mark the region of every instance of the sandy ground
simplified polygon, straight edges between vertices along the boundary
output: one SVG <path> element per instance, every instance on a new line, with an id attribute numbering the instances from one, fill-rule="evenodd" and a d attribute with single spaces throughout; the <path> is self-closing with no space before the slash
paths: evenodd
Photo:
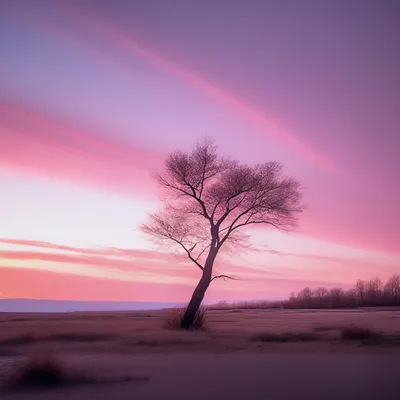
<path id="1" fill-rule="evenodd" d="M 89 384 L 64 387 L 56 390 L 2 393 L 0 397 L 11 400 L 28 399 L 158 399 L 162 398 L 181 399 L 229 398 L 236 399 L 373 399 L 400 399 L 400 341 L 367 345 L 359 341 L 346 342 L 340 339 L 340 327 L 356 324 L 396 337 L 400 334 L 400 311 L 316 311 L 255 310 L 235 311 L 210 311 L 207 332 L 168 331 L 162 328 L 167 312 L 100 313 L 58 314 L 51 315 L 0 314 L 0 377 L 5 377 L 12 366 L 25 356 L 50 353 L 57 354 L 70 369 L 81 369 L 97 376 L 118 379 L 129 375 L 134 381 L 119 383 Z M 312 332 L 318 335 L 318 340 L 310 342 L 278 343 L 267 343 L 251 340 L 255 333 Z"/>
<path id="2" fill-rule="evenodd" d="M 278 399 L 322 399 L 326 400 L 355 399 L 398 400 L 400 391 L 399 371 L 400 367 L 400 358 L 392 355 L 332 354 L 261 354 L 233 354 L 215 355 L 187 354 L 175 355 L 170 354 L 162 356 L 158 355 L 112 356 L 92 356 L 79 361 L 75 360 L 75 364 L 84 365 L 91 370 L 96 369 L 99 373 L 107 371 L 116 376 L 128 372 L 138 377 L 139 381 L 113 384 L 79 385 L 56 390 L 17 392 L 3 395 L 5 399 L 16 400 L 31 399 L 35 400 L 66 399 L 84 400 L 91 399 L 101 400 L 110 399 L 135 399 L 152 400 L 164 398 L 171 399 Z"/>

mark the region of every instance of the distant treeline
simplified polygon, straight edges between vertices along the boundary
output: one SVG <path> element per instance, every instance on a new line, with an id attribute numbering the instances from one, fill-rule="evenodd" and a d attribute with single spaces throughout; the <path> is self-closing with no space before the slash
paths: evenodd
<path id="1" fill-rule="evenodd" d="M 277 308 L 298 309 L 302 308 L 311 309 L 316 309 L 370 307 L 383 307 L 400 306 L 400 275 L 392 275 L 384 284 L 381 279 L 377 278 L 369 280 L 358 280 L 353 288 L 346 290 L 339 288 L 334 288 L 328 289 L 324 287 L 313 289 L 306 287 L 297 294 L 292 293 L 289 299 L 281 301 L 253 301 L 234 303 L 221 302 L 210 307 L 213 309 L 254 309 Z"/>
<path id="2" fill-rule="evenodd" d="M 329 289 L 322 287 L 315 289 L 305 288 L 296 295 L 292 294 L 290 298 L 279 305 L 285 308 L 341 308 L 391 306 L 400 306 L 400 275 L 392 275 L 384 284 L 381 279 L 377 278 L 369 280 L 358 280 L 353 288 L 346 290 L 339 288 L 333 288 Z"/>

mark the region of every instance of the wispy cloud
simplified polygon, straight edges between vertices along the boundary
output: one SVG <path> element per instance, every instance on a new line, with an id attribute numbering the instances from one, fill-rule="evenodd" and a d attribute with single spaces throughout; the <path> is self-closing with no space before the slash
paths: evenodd
<path id="1" fill-rule="evenodd" d="M 0 266 L 0 290 L 5 290 L 8 298 L 28 298 L 37 299 L 70 300 L 111 301 L 163 301 L 167 299 L 173 301 L 186 301 L 192 289 L 190 285 L 174 282 L 146 282 L 116 279 L 105 279 L 101 277 L 81 275 L 65 271 L 60 272 L 27 268 L 12 268 Z"/>
<path id="2" fill-rule="evenodd" d="M 261 251 L 273 255 L 275 255 L 283 257 L 295 257 L 307 259 L 312 259 L 324 261 L 344 263 L 342 262 L 346 261 L 353 260 L 352 259 L 345 256 L 332 256 L 320 254 L 307 253 L 303 253 L 287 252 L 271 249 L 265 249 Z"/>
<path id="3" fill-rule="evenodd" d="M 131 249 L 112 247 L 103 247 L 99 246 L 95 248 L 85 248 L 51 243 L 44 241 L 38 241 L 22 239 L 4 239 L 0 238 L 0 244 L 6 244 L 16 246 L 33 247 L 39 249 L 76 253 L 80 255 L 99 256 L 121 257 L 130 258 L 150 258 L 154 259 L 165 260 L 166 257 L 171 256 L 175 257 L 175 261 L 178 256 L 173 254 L 162 252 L 143 249 L 137 249 L 133 248 Z"/>
<path id="4" fill-rule="evenodd" d="M 76 183 L 108 189 L 127 194 L 147 195 L 153 191 L 154 187 L 148 172 L 157 169 L 163 164 L 163 154 L 115 139 L 98 132 L 93 132 L 84 127 L 65 122 L 43 112 L 5 101 L 0 99 L 0 167 L 13 169 L 50 178 L 60 179 Z"/>
<path id="5" fill-rule="evenodd" d="M 109 247 L 86 248 L 55 244 L 49 242 L 2 238 L 0 242 L 0 251 L 1 265 L 11 268 L 26 268 L 63 273 L 68 273 L 114 280 L 126 280 L 134 282 L 153 282 L 176 283 L 194 285 L 199 273 L 186 257 L 177 253 L 162 252 L 144 249 Z M 326 284 L 332 286 L 325 277 L 328 272 L 332 279 L 347 284 L 360 277 L 370 277 L 371 265 L 366 260 L 309 254 L 298 254 L 269 249 L 257 253 L 258 258 L 256 263 L 236 258 L 223 257 L 218 260 L 215 266 L 215 274 L 225 273 L 234 276 L 243 287 L 254 284 L 259 285 L 271 285 L 271 282 L 279 282 L 279 286 L 286 282 L 286 288 L 294 281 L 296 289 L 299 284 L 315 286 Z M 289 257 L 294 259 L 305 259 L 300 267 L 298 260 L 293 264 L 279 262 L 281 257 Z M 390 266 L 386 266 L 382 270 L 383 278 L 391 273 Z"/>
<path id="6" fill-rule="evenodd" d="M 185 258 L 173 253 L 168 253 L 141 249 L 107 248 L 101 247 L 90 249 L 54 244 L 47 242 L 26 240 L 0 239 L 0 243 L 7 247 L 7 249 L 0 249 L 0 258 L 4 261 L 0 262 L 9 264 L 12 260 L 17 262 L 16 267 L 26 262 L 41 261 L 50 263 L 50 267 L 56 271 L 60 269 L 57 265 L 62 264 L 77 265 L 82 267 L 81 273 L 87 275 L 88 271 L 83 268 L 87 267 L 103 268 L 114 273 L 120 273 L 120 278 L 135 279 L 135 273 L 138 281 L 144 276 L 160 279 L 170 280 L 172 276 L 190 281 L 196 275 L 196 271 Z M 35 264 L 29 263 L 35 268 Z M 127 271 L 131 274 L 126 275 Z"/>
<path id="7" fill-rule="evenodd" d="M 66 251 L 83 254 L 94 255 L 99 255 L 102 251 L 99 249 L 91 249 L 81 248 L 63 245 L 55 244 L 49 242 L 41 241 L 30 240 L 18 239 L 0 239 L 0 243 L 4 244 L 20 246 L 35 247 L 37 248 Z"/>
<path id="8" fill-rule="evenodd" d="M 65 40 L 83 49 L 80 36 L 84 35 L 87 41 L 84 52 L 93 51 L 98 54 L 99 50 L 108 52 L 113 55 L 113 61 L 121 66 L 124 70 L 133 68 L 130 57 L 139 58 L 161 70 L 173 75 L 234 111 L 263 132 L 266 138 L 273 138 L 294 150 L 302 157 L 329 171 L 338 171 L 339 169 L 326 157 L 317 152 L 286 127 L 284 123 L 274 116 L 249 104 L 234 93 L 229 92 L 215 83 L 173 60 L 165 54 L 157 53 L 142 41 L 123 31 L 119 27 L 103 17 L 94 9 L 89 9 L 72 4 L 63 3 L 64 12 L 61 25 L 56 25 L 54 21 L 46 20 L 39 14 L 28 15 L 24 13 L 19 15 L 26 20 L 34 18 L 37 24 L 39 19 L 40 26 L 60 36 Z M 75 33 L 79 26 L 79 35 Z M 72 25 L 76 29 L 71 29 Z"/>
<path id="9" fill-rule="evenodd" d="M 0 243 L 0 290 L 7 290 L 8 297 L 17 296 L 23 289 L 26 297 L 44 297 L 27 287 L 27 276 L 34 276 L 36 282 L 43 277 L 60 285 L 70 281 L 79 282 L 78 286 L 82 292 L 68 291 L 63 287 L 60 293 L 55 293 L 52 287 L 42 288 L 46 298 L 107 299 L 107 293 L 102 297 L 95 291 L 106 287 L 105 291 L 114 295 L 113 299 L 139 299 L 129 294 L 126 289 L 129 285 L 140 293 L 144 293 L 144 288 L 152 292 L 152 297 L 148 293 L 143 298 L 155 301 L 161 293 L 169 292 L 168 299 L 183 301 L 187 299 L 198 278 L 198 270 L 182 255 L 135 248 L 101 247 L 88 248 L 63 245 L 41 241 L 1 238 Z M 257 253 L 261 257 L 256 264 L 250 262 L 220 258 L 215 266 L 215 274 L 225 273 L 236 277 L 235 281 L 213 283 L 209 299 L 219 300 L 223 299 L 282 298 L 292 291 L 296 292 L 306 286 L 315 287 L 351 286 L 357 278 L 372 278 L 362 259 L 337 259 L 279 251 L 269 249 L 263 258 L 261 251 Z M 299 267 L 297 262 L 292 265 L 280 265 L 279 260 L 283 257 L 304 259 L 305 266 L 313 260 L 323 262 L 311 265 L 306 268 Z M 392 272 L 386 268 L 381 270 L 381 276 L 384 280 Z M 3 285 L 11 280 L 13 291 Z M 84 293 L 83 287 L 91 294 Z"/>

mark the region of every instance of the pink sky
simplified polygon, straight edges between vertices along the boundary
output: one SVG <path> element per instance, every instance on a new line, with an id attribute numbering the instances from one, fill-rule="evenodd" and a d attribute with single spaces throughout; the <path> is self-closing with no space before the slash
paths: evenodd
<path id="1" fill-rule="evenodd" d="M 201 8 L 182 1 L 163 2 L 75 1 L 56 3 L 47 0 L 3 2 L 0 7 L 0 183 L 2 189 L 0 215 L 0 296 L 54 299 L 141 301 L 186 301 L 198 277 L 198 269 L 170 249 L 154 247 L 140 232 L 137 225 L 160 206 L 159 193 L 150 172 L 162 168 L 164 157 L 173 149 L 189 149 L 206 134 L 214 139 L 221 152 L 250 164 L 276 159 L 303 184 L 306 207 L 296 232 L 289 234 L 259 228 L 250 232 L 255 250 L 238 255 L 222 254 L 215 267 L 219 273 L 230 273 L 238 279 L 233 282 L 215 282 L 208 295 L 208 300 L 276 299 L 307 286 L 349 286 L 358 278 L 382 277 L 400 272 L 399 228 L 400 224 L 399 105 L 399 8 L 395 3 L 354 1 L 339 5 L 332 2 L 278 2 L 203 1 Z"/>

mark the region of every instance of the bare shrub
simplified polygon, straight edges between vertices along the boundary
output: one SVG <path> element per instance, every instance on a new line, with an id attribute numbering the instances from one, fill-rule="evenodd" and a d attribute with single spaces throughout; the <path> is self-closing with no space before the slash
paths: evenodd
<path id="1" fill-rule="evenodd" d="M 36 357 L 28 358 L 19 363 L 15 364 L 5 380 L 5 389 L 13 391 L 18 390 L 41 389 L 56 387 L 60 387 L 73 384 L 106 384 L 133 381 L 147 381 L 148 377 L 134 377 L 128 376 L 109 378 L 111 377 L 95 377 L 82 370 L 77 370 L 72 368 L 68 368 L 62 360 L 54 356 L 47 356 L 43 357 Z"/>
<path id="2" fill-rule="evenodd" d="M 12 371 L 8 383 L 11 388 L 18 389 L 39 387 L 61 386 L 70 382 L 70 376 L 68 376 L 65 366 L 57 359 L 53 357 L 49 357 L 45 358 L 30 358 L 25 360 L 20 364 L 15 366 L 15 371 Z"/>
<path id="3" fill-rule="evenodd" d="M 341 333 L 341 338 L 345 340 L 377 340 L 382 339 L 382 334 L 365 327 L 353 325 L 352 325 L 342 328 Z"/>
<path id="4" fill-rule="evenodd" d="M 186 310 L 186 308 L 182 308 L 176 309 L 171 310 L 165 321 L 165 328 L 171 330 L 175 330 L 186 329 L 194 331 L 207 331 L 207 324 L 206 319 L 207 309 L 204 307 L 200 307 L 195 316 L 189 328 L 183 328 L 182 324 L 183 320 Z"/>
<path id="5" fill-rule="evenodd" d="M 289 342 L 306 342 L 315 341 L 319 340 L 319 336 L 312 332 L 285 332 L 281 333 L 263 332 L 264 333 L 259 333 L 252 336 L 250 338 L 251 341 L 270 342 L 282 342 L 280 343 Z"/>

